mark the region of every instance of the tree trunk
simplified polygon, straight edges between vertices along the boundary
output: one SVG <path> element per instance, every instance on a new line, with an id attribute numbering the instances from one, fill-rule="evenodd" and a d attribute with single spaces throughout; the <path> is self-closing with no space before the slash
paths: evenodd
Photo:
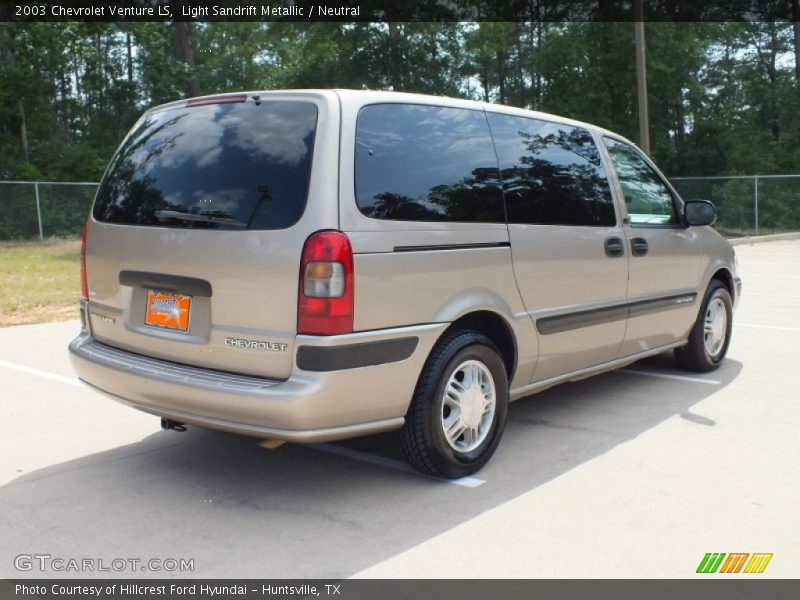
<path id="1" fill-rule="evenodd" d="M 520 107 L 527 108 L 527 100 L 526 85 L 524 69 L 524 60 L 522 38 L 523 29 L 522 28 L 522 24 L 517 24 L 516 39 L 517 61 L 519 84 L 519 96 L 516 101 Z"/>
<path id="2" fill-rule="evenodd" d="M 508 103 L 506 87 L 506 56 L 504 52 L 498 52 L 495 53 L 497 64 L 497 68 L 499 91 L 499 102 L 503 105 Z"/>
<path id="3" fill-rule="evenodd" d="M 100 111 L 105 110 L 105 95 L 107 87 L 104 69 L 106 54 L 103 49 L 99 32 L 93 35 L 93 45 L 95 53 L 95 62 L 93 68 L 97 76 L 97 80 L 93 82 L 93 92 L 95 100 L 94 109 Z"/>
<path id="4" fill-rule="evenodd" d="M 129 82 L 133 83 L 133 67 L 132 44 L 132 38 L 129 30 L 126 34 L 127 66 L 127 77 Z"/>
<path id="5" fill-rule="evenodd" d="M 402 75 L 403 65 L 401 49 L 401 43 L 402 33 L 397 22 L 389 22 L 388 25 L 390 62 L 390 69 L 389 78 L 393 91 L 403 91 L 403 79 Z"/>
<path id="6" fill-rule="evenodd" d="M 779 141 L 780 135 L 778 93 L 778 76 L 776 62 L 779 50 L 778 23 L 767 23 L 763 28 L 757 24 L 751 24 L 751 44 L 756 48 L 760 69 L 766 77 L 769 94 L 768 100 L 761 109 L 761 113 L 775 141 Z M 761 37 L 764 32 L 769 36 L 768 42 L 763 47 Z"/>
<path id="7" fill-rule="evenodd" d="M 537 110 L 539 103 L 539 95 L 538 68 L 535 60 L 538 56 L 539 49 L 536 42 L 538 35 L 538 22 L 539 14 L 538 5 L 534 8 L 533 3 L 529 2 L 530 21 L 528 27 L 528 45 L 529 49 L 528 56 L 529 58 L 527 67 L 531 77 L 531 88 L 532 108 Z M 534 10 L 536 11 L 534 16 Z"/>
<path id="8" fill-rule="evenodd" d="M 24 102 L 22 98 L 18 98 L 17 105 L 20 118 L 20 138 L 24 161 L 28 163 L 30 162 L 30 158 L 27 126 Z"/>
<path id="9" fill-rule="evenodd" d="M 19 134 L 22 153 L 24 161 L 30 163 L 30 158 L 28 136 L 24 101 L 22 97 L 18 96 L 16 104 L 20 122 Z M 3 25 L 0 29 L 2 32 L 2 38 L 4 49 L 3 53 L 6 66 L 12 71 L 16 68 L 16 57 L 13 51 L 13 41 L 11 36 L 8 31 L 7 26 Z"/>
<path id="10" fill-rule="evenodd" d="M 537 65 L 535 76 L 535 87 L 534 108 L 538 108 L 541 104 L 543 100 L 543 79 L 541 74 L 541 70 Z M 544 23 L 540 21 L 537 21 L 536 28 L 536 53 L 537 59 L 542 47 L 544 34 Z M 537 6 L 537 14 L 540 12 Z"/>
<path id="11" fill-rule="evenodd" d="M 196 71 L 191 38 L 191 30 L 190 23 L 183 21 L 175 21 L 175 25 L 178 39 L 178 58 L 186 64 L 190 73 L 190 77 L 187 92 L 189 97 L 200 96 L 200 89 Z"/>
<path id="12" fill-rule="evenodd" d="M 794 42 L 795 66 L 796 78 L 799 83 L 800 81 L 800 0 L 793 0 L 793 20 Z"/>
<path id="13" fill-rule="evenodd" d="M 679 97 L 675 104 L 675 113 L 676 135 L 676 144 L 679 148 L 684 144 L 685 136 L 685 108 L 682 99 Z"/>
<path id="14" fill-rule="evenodd" d="M 68 126 L 69 118 L 69 97 L 70 93 L 67 69 L 66 67 L 60 71 L 59 77 L 59 81 L 58 124 L 60 130 L 63 135 L 67 137 L 70 135 Z"/>
<path id="15" fill-rule="evenodd" d="M 776 60 L 778 52 L 778 36 L 776 23 L 771 25 L 770 32 L 770 54 L 769 67 L 768 71 L 770 84 L 770 107 L 771 111 L 770 120 L 770 130 L 775 141 L 779 141 L 780 135 L 778 97 L 778 84 Z"/>
<path id="16" fill-rule="evenodd" d="M 75 84 L 77 97 L 80 105 L 82 108 L 85 104 L 83 96 L 83 90 L 81 72 L 79 63 L 77 57 L 73 63 L 73 72 L 75 80 Z"/>

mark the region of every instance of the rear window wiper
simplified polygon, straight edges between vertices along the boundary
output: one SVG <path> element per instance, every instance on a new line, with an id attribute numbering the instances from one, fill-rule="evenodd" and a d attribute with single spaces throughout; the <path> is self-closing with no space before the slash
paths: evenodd
<path id="1" fill-rule="evenodd" d="M 216 223 L 244 229 L 248 229 L 248 224 L 242 221 L 230 218 L 220 217 L 202 214 L 185 212 L 170 210 L 159 210 L 154 213 L 159 220 L 177 219 L 177 220 L 201 222 Z"/>

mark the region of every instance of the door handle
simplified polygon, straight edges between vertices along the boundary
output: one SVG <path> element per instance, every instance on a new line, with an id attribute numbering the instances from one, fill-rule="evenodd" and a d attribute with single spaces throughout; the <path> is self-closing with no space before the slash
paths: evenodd
<path id="1" fill-rule="evenodd" d="M 649 249 L 648 242 L 643 238 L 637 237 L 631 239 L 631 249 L 633 256 L 643 256 L 647 254 Z"/>
<path id="2" fill-rule="evenodd" d="M 604 244 L 605 250 L 607 256 L 613 258 L 620 257 L 624 255 L 624 245 L 622 239 L 618 237 L 610 237 L 605 240 Z"/>

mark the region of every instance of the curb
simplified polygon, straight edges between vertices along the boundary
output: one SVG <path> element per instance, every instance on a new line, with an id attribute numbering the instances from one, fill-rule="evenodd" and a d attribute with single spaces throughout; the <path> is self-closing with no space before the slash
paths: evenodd
<path id="1" fill-rule="evenodd" d="M 732 246 L 736 246 L 775 241 L 794 240 L 800 239 L 800 232 L 790 232 L 788 233 L 775 234 L 769 235 L 753 236 L 737 238 L 732 238 L 728 240 Z"/>

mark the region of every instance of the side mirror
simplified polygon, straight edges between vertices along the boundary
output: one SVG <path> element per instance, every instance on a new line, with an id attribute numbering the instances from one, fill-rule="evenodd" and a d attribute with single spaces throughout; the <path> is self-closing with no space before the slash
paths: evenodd
<path id="1" fill-rule="evenodd" d="M 690 200 L 685 203 L 684 208 L 684 212 L 686 223 L 690 226 L 704 226 L 711 225 L 716 221 L 717 217 L 715 206 L 710 201 L 704 200 Z"/>

